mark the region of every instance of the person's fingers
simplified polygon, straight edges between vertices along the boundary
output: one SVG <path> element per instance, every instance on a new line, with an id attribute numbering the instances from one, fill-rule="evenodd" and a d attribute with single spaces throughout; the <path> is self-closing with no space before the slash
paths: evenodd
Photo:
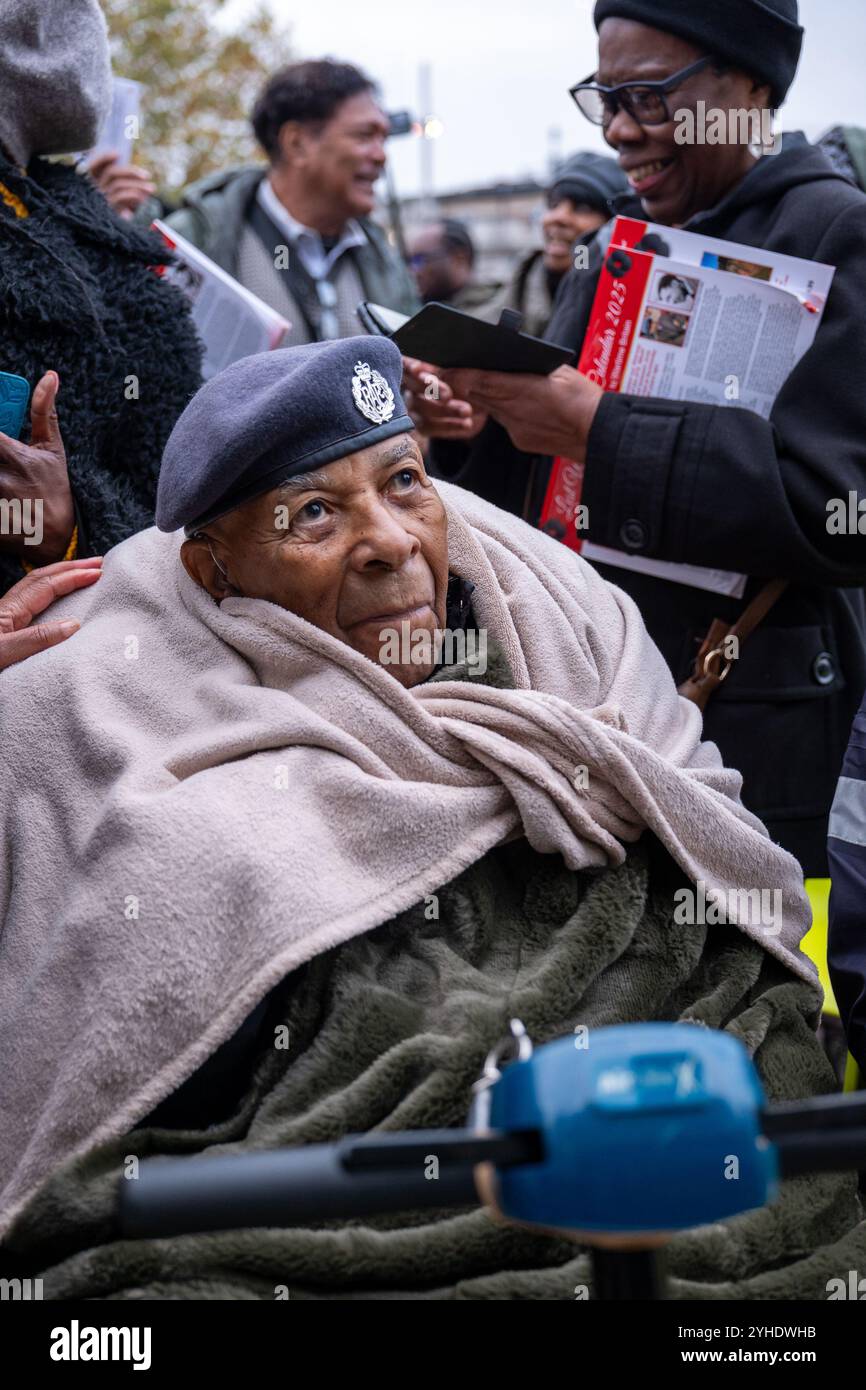
<path id="1" fill-rule="evenodd" d="M 48 371 L 41 378 L 34 390 L 31 408 L 31 446 L 36 447 L 44 447 L 56 452 L 63 452 L 63 446 L 56 409 L 56 398 L 59 387 L 59 378 L 56 372 Z"/>
<path id="2" fill-rule="evenodd" d="M 62 642 L 74 634 L 81 627 L 77 620 L 69 619 L 63 621 L 38 624 L 7 635 L 0 635 L 0 670 L 5 669 L 25 659 Z"/>
<path id="3" fill-rule="evenodd" d="M 135 211 L 145 203 L 152 195 L 153 190 L 142 188 L 137 190 L 131 190 L 113 197 L 110 201 L 114 207 Z"/>
<path id="4" fill-rule="evenodd" d="M 538 378 L 531 375 L 512 373 L 491 372 L 462 369 L 453 369 L 447 373 L 446 380 L 456 396 L 470 401 L 475 398 L 493 401 L 507 401 L 524 395 L 538 384 Z"/>
<path id="5" fill-rule="evenodd" d="M 467 399 L 470 391 L 476 388 L 481 373 L 468 369 L 449 369 L 445 377 L 445 381 L 454 394 L 463 399 Z"/>
<path id="6" fill-rule="evenodd" d="M 404 387 L 427 399 L 449 401 L 453 395 L 451 389 L 443 379 L 437 366 L 410 358 L 404 358 Z"/>
<path id="7" fill-rule="evenodd" d="M 119 158 L 119 153 L 114 150 L 108 150 L 94 157 L 86 166 L 88 172 L 94 180 L 99 180 L 107 171 L 110 167 L 118 162 Z"/>
<path id="8" fill-rule="evenodd" d="M 454 394 L 450 386 L 433 372 L 424 372 L 418 375 L 409 377 L 404 376 L 403 385 L 403 392 L 410 391 L 415 395 L 423 399 L 436 401 L 447 402 L 453 399 Z"/>
<path id="9" fill-rule="evenodd" d="M 106 197 L 115 198 L 122 196 L 134 196 L 139 197 L 150 194 L 155 191 L 155 184 L 145 177 L 141 179 L 128 177 L 122 177 L 119 170 L 116 175 L 107 180 L 102 190 Z"/>
<path id="10" fill-rule="evenodd" d="M 422 360 L 404 356 L 403 358 L 404 370 L 413 375 L 420 376 L 421 373 L 429 373 L 438 374 L 439 370 L 436 365 Z"/>
<path id="11" fill-rule="evenodd" d="M 447 400 L 449 401 L 413 396 L 413 407 L 432 422 L 441 422 L 446 423 L 463 419 L 470 419 L 472 415 L 472 407 L 467 401 Z"/>
<path id="12" fill-rule="evenodd" d="M 477 423 L 474 417 L 450 419 L 431 420 L 419 413 L 412 412 L 412 418 L 419 432 L 431 438 L 457 440 L 471 438 L 478 430 Z"/>
<path id="13" fill-rule="evenodd" d="M 58 574 L 70 569 L 79 569 L 87 567 L 102 566 L 104 556 L 94 556 L 53 562 L 46 566 L 40 568 L 38 572 L 41 575 L 49 575 Z"/>
<path id="14" fill-rule="evenodd" d="M 447 412 L 443 413 L 437 413 L 416 409 L 409 412 L 411 417 L 419 427 L 434 437 L 443 437 L 443 430 L 454 431 L 458 436 L 472 429 L 474 422 L 473 414 L 465 415 L 455 415 Z"/>
<path id="15" fill-rule="evenodd" d="M 422 373 L 419 379 L 421 386 L 420 394 L 424 400 L 441 405 L 452 404 L 459 407 L 458 414 L 462 412 L 467 403 L 463 401 L 457 401 L 451 388 L 443 379 L 431 371 Z"/>
<path id="16" fill-rule="evenodd" d="M 143 183 L 123 180 L 117 182 L 113 182 L 103 190 L 105 197 L 111 202 L 134 200 L 140 202 L 155 193 L 155 185 L 151 183 Z"/>
<path id="17" fill-rule="evenodd" d="M 150 171 L 140 166 L 132 165 L 118 165 L 112 172 L 112 178 L 122 179 L 137 183 L 142 182 L 151 183 L 151 175 Z"/>
<path id="18" fill-rule="evenodd" d="M 428 377 L 421 384 L 419 388 L 414 388 L 408 393 L 411 397 L 413 407 L 426 413 L 433 419 L 439 419 L 447 416 L 455 418 L 470 417 L 472 413 L 472 406 L 467 400 L 456 398 L 449 387 L 438 378 Z"/>
<path id="19" fill-rule="evenodd" d="M 101 558 L 72 561 L 61 561 L 34 571 L 22 579 L 0 598 L 0 631 L 21 629 L 57 599 L 95 582 L 102 575 Z"/>
<path id="20" fill-rule="evenodd" d="M 36 616 L 56 600 L 80 589 L 93 584 L 101 577 L 101 566 L 68 571 L 64 573 L 48 576 L 34 572 L 35 583 L 28 597 L 31 616 Z"/>

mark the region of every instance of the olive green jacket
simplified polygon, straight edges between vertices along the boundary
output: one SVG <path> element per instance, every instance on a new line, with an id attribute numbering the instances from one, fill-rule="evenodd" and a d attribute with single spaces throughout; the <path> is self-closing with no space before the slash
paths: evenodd
<path id="1" fill-rule="evenodd" d="M 172 228 L 195 245 L 232 276 L 237 278 L 238 254 L 241 232 L 258 187 L 266 172 L 265 166 L 247 166 L 213 174 L 186 189 L 180 208 L 165 219 Z M 419 306 L 416 289 L 408 271 L 397 251 L 390 245 L 383 229 L 370 219 L 359 217 L 358 222 L 367 239 L 366 244 L 345 253 L 353 258 L 367 299 L 404 313 L 413 314 Z"/>

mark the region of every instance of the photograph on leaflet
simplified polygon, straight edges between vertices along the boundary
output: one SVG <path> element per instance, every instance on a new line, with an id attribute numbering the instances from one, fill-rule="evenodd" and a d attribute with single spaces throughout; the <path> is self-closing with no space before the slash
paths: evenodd
<path id="1" fill-rule="evenodd" d="M 698 280 L 685 276 L 659 272 L 654 279 L 649 299 L 650 303 L 662 304 L 685 314 L 692 312 L 700 285 Z"/>
<path id="2" fill-rule="evenodd" d="M 770 282 L 773 277 L 772 267 L 707 251 L 703 255 L 701 263 L 705 266 L 763 281 Z"/>
<path id="3" fill-rule="evenodd" d="M 681 348 L 685 343 L 690 321 L 690 316 L 655 307 L 647 306 L 641 326 L 640 333 L 642 337 L 658 343 Z"/>

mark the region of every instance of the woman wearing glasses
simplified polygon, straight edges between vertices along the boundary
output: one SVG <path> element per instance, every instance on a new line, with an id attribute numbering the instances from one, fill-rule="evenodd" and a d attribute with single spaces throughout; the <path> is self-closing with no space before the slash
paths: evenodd
<path id="1" fill-rule="evenodd" d="M 825 874 L 827 817 L 850 726 L 866 684 L 866 533 L 829 534 L 827 504 L 855 492 L 866 499 L 866 198 L 798 133 L 785 137 L 781 151 L 767 158 L 746 144 L 678 143 L 683 111 L 770 112 L 783 101 L 797 69 L 802 37 L 795 0 L 731 0 L 710 7 L 702 0 L 599 0 L 594 13 L 599 36 L 598 71 L 572 90 L 580 112 L 601 127 L 631 185 L 618 211 L 719 238 L 832 264 L 838 270 L 816 341 L 786 381 L 769 420 L 742 408 L 608 394 L 568 367 L 543 378 L 462 372 L 444 374 L 451 391 L 426 404 L 425 431 L 451 442 L 435 446 L 435 471 L 537 522 L 554 455 L 585 463 L 582 501 L 588 506 L 590 540 L 641 556 L 747 573 L 752 578 L 741 600 L 619 568 L 599 566 L 605 577 L 631 594 L 679 682 L 685 679 L 713 618 L 732 623 L 769 579 L 786 579 L 790 586 L 751 636 L 706 711 L 706 735 L 744 775 L 743 799 L 812 876 Z M 562 286 L 546 336 L 579 349 L 594 296 L 601 251 L 596 249 L 594 270 L 571 272 Z"/>

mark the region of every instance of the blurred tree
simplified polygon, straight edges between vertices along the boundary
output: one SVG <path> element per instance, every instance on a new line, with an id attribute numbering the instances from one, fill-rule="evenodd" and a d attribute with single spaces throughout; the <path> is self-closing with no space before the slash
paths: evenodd
<path id="1" fill-rule="evenodd" d="M 140 137 L 133 148 L 135 161 L 152 171 L 161 190 L 170 195 L 211 172 L 262 157 L 250 129 L 249 116 L 255 99 L 267 76 L 293 58 L 287 33 L 263 5 L 243 20 L 242 32 L 228 32 L 216 22 L 227 0 L 102 0 L 109 28 L 114 72 L 143 83 Z"/>

